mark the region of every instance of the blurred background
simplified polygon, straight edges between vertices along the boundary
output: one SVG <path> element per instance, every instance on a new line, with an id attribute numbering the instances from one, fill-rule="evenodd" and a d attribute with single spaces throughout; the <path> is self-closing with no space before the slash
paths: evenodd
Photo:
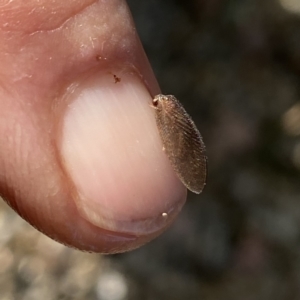
<path id="1" fill-rule="evenodd" d="M 28 225 L 1 201 L 0 206 L 0 300 L 22 299 L 27 300 L 85 299 L 98 300 L 211 300 L 295 300 L 300 299 L 300 71 L 300 0 L 153 0 L 141 1 L 129 0 L 129 4 L 141 38 L 164 94 L 175 94 L 197 123 L 206 143 L 209 162 L 208 184 L 200 198 L 189 193 L 189 199 L 179 218 L 165 234 L 142 248 L 129 253 L 111 256 L 84 253 L 67 248 L 49 239 Z"/>

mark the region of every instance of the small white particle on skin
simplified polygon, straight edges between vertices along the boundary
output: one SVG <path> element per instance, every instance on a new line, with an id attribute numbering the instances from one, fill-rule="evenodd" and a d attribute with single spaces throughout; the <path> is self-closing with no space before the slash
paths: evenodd
<path id="1" fill-rule="evenodd" d="M 167 213 L 162 213 L 162 217 L 166 218 L 168 215 Z"/>

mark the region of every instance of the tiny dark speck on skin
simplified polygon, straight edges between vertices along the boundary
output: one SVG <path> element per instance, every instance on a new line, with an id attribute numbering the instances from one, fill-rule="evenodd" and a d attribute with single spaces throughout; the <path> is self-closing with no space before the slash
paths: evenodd
<path id="1" fill-rule="evenodd" d="M 155 112 L 156 122 L 163 146 L 163 151 L 167 156 L 175 172 L 184 185 L 191 191 L 198 194 L 201 193 L 206 183 L 207 171 L 207 158 L 205 152 L 205 146 L 201 134 L 192 120 L 175 96 L 171 95 L 164 95 L 160 94 L 155 96 L 152 102 Z"/>
<path id="2" fill-rule="evenodd" d="M 121 78 L 114 74 L 113 75 L 115 82 L 116 83 L 120 82 L 121 80 Z"/>

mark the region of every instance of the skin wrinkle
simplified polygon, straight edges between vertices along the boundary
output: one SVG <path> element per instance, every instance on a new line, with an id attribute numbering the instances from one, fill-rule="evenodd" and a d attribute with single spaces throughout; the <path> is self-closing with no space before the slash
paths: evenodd
<path id="1" fill-rule="evenodd" d="M 63 72 L 65 72 L 70 68 L 69 65 L 79 56 L 85 61 L 93 62 L 92 57 L 99 53 L 103 56 L 107 53 L 115 57 L 122 57 L 129 54 L 126 48 L 130 45 L 129 37 L 133 29 L 131 22 L 125 21 L 122 27 L 122 32 L 112 38 L 109 33 L 115 30 L 108 30 L 108 29 L 119 25 L 114 22 L 113 18 L 99 20 L 105 26 L 96 26 L 94 30 L 89 30 L 87 35 L 84 28 L 80 30 L 81 26 L 78 22 L 82 23 L 88 17 L 82 14 L 71 21 L 67 22 L 62 31 L 61 28 L 51 32 L 43 32 L 45 34 L 49 34 L 53 35 L 54 42 L 58 36 L 56 34 L 65 36 L 66 42 L 69 41 L 70 47 L 66 45 L 69 50 L 69 59 L 64 62 L 66 65 Z M 5 52 L 9 53 L 18 49 L 19 49 L 14 59 L 10 60 L 12 64 L 21 64 L 20 59 L 24 61 L 29 61 L 37 57 L 44 58 L 39 64 L 43 62 L 47 64 L 43 52 L 47 53 L 49 47 L 45 46 L 37 49 L 32 47 L 32 45 L 36 45 L 37 39 L 41 39 L 44 37 L 39 35 L 43 33 L 41 32 L 37 31 L 28 36 L 27 44 L 15 46 L 11 50 Z M 23 70 L 23 74 L 18 74 L 19 79 L 25 78 L 29 78 L 33 75 L 28 72 L 30 71 Z M 90 18 L 94 21 L 89 20 L 89 22 L 95 22 L 97 14 L 92 13 Z M 125 7 L 119 4 L 118 11 L 125 12 Z M 22 58 L 23 54 L 20 58 L 20 53 L 31 53 Z M 63 45 L 58 45 L 60 51 L 63 51 Z M 118 49 L 116 54 L 116 50 L 112 51 L 110 49 Z M 13 70 L 19 70 L 16 66 Z M 102 27 L 102 32 L 98 29 Z M 55 62 L 55 57 L 51 60 Z M 32 82 L 36 82 L 35 77 Z M 93 42 L 91 45 L 91 39 Z M 23 65 L 27 65 L 24 62 Z M 22 72 L 20 69 L 18 72 Z"/>
<path id="2" fill-rule="evenodd" d="M 19 150 L 15 152 L 15 157 L 14 161 L 20 166 L 17 173 L 13 174 L 12 175 L 20 179 L 25 176 L 27 177 L 29 183 L 24 186 L 20 193 L 18 186 L 11 187 L 10 190 L 14 192 L 13 199 L 18 199 L 22 197 L 26 197 L 30 192 L 34 188 L 35 180 L 31 181 L 30 178 L 31 174 L 30 169 L 35 168 L 33 169 L 38 170 L 44 163 L 44 157 L 39 161 L 40 163 L 34 166 L 32 164 L 28 165 L 26 163 L 30 163 L 30 159 L 27 159 L 31 154 L 25 150 L 30 148 L 27 141 L 26 136 L 27 132 L 22 134 L 23 127 L 19 127 L 19 120 L 23 118 L 21 114 L 20 116 L 15 116 L 14 128 L 9 126 L 9 130 L 13 131 L 11 135 L 7 131 L 7 138 L 11 136 L 15 137 L 13 139 L 9 139 L 11 145 L 9 148 Z M 60 185 L 53 182 L 54 177 L 48 176 L 49 180 L 47 187 L 42 191 L 38 190 L 37 198 L 41 198 L 44 196 L 43 191 L 46 190 L 48 191 L 55 186 L 55 194 L 57 194 Z M 10 167 L 6 162 L 4 165 L 4 169 L 8 170 L 6 174 L 11 174 L 10 170 L 14 170 L 13 166 Z M 34 206 L 31 209 L 32 215 L 39 216 L 39 211 L 35 210 L 39 208 Z M 18 205 L 16 200 L 14 206 L 23 216 L 22 211 L 22 205 Z M 26 103 L 22 102 L 18 102 L 20 106 L 22 103 L 22 112 L 26 111 Z M 53 171 L 52 166 L 46 173 L 51 174 Z M 31 127 L 36 128 L 34 127 L 40 128 L 39 123 L 37 123 Z M 13 182 L 13 178 L 5 180 L 8 182 Z M 35 149 L 38 151 L 39 143 Z M 31 119 L 31 122 L 37 120 Z M 54 180 L 58 183 L 60 181 Z M 23 144 L 25 140 L 26 144 Z M 19 133 L 16 135 L 17 131 Z M 27 108 L 30 110 L 30 107 Z M 32 185 L 30 184 L 32 181 Z"/>
<path id="3" fill-rule="evenodd" d="M 0 6 L 0 19 L 4 20 L 8 20 L 8 22 L 4 22 L 0 28 L 4 31 L 10 32 L 18 32 L 30 35 L 38 32 L 53 31 L 58 29 L 62 27 L 67 21 L 80 14 L 84 11 L 89 7 L 98 2 L 97 0 L 86 0 L 83 6 L 76 10 L 72 11 L 66 16 L 60 15 L 57 17 L 57 12 L 63 11 L 63 6 L 58 5 L 48 14 L 48 18 L 45 18 L 45 14 L 41 11 L 41 7 L 37 9 L 34 2 L 29 3 L 33 6 L 27 14 L 28 24 L 28 29 L 24 29 L 24 22 L 21 23 L 19 20 L 21 12 L 23 18 L 24 11 L 24 7 L 26 7 L 26 2 L 20 1 L 21 5 L 14 7 L 10 8 L 10 6 L 14 6 L 15 1 L 11 0 L 5 7 L 8 7 L 8 9 L 1 9 L 4 8 Z M 73 7 L 78 7 L 77 3 L 81 3 L 83 1 L 77 1 Z M 33 30 L 32 27 L 36 27 L 38 23 L 40 28 Z M 42 15 L 38 18 L 34 13 Z M 48 9 L 43 6 L 44 11 Z M 55 23 L 54 21 L 56 17 L 58 19 Z M 36 19 L 35 23 L 31 22 Z M 53 1 L 59 3 L 61 1 Z M 15 18 L 16 22 L 12 22 Z M 44 23 L 46 19 L 47 23 Z M 44 2 L 47 3 L 47 1 Z M 66 11 L 69 12 L 69 10 Z"/>
<path id="4" fill-rule="evenodd" d="M 49 34 L 53 35 L 53 39 L 56 40 L 59 36 L 55 34 L 66 36 L 66 42 L 69 38 L 70 47 L 66 46 L 69 50 L 69 59 L 63 63 L 67 65 L 60 72 L 67 72 L 73 60 L 77 60 L 78 65 L 78 55 L 83 59 L 82 63 L 93 62 L 92 57 L 98 54 L 103 57 L 106 57 L 105 53 L 109 53 L 112 58 L 131 56 L 127 49 L 130 43 L 130 37 L 133 33 L 134 28 L 129 20 L 123 21 L 121 30 L 122 32 L 112 38 L 110 35 L 113 30 L 108 29 L 119 25 L 111 18 L 100 20 L 101 25 L 94 26 L 94 30 L 89 30 L 87 35 L 85 31 L 86 26 L 81 26 L 81 23 L 90 22 L 96 22 L 98 13 L 88 13 L 88 5 L 85 9 L 89 16 L 87 16 L 81 12 L 80 16 L 76 15 L 72 20 L 68 19 L 63 25 L 63 32 L 61 27 L 50 32 L 45 32 L 37 31 L 33 32 L 28 36 L 24 36 L 17 45 L 14 44 L 6 53 L 9 54 L 15 52 L 15 56 L 7 64 L 26 65 L 25 61 L 29 61 L 37 57 L 41 58 L 40 62 L 34 62 L 39 64 L 43 63 L 49 66 L 49 59 L 43 55 L 43 52 L 47 53 L 48 49 L 46 46 L 37 49 L 30 46 L 36 44 L 37 40 L 44 37 L 39 34 Z M 10 68 L 10 70 L 15 70 L 15 74 L 11 74 L 13 78 L 19 77 L 18 80 L 28 79 L 28 83 L 33 75 L 30 73 L 32 69 L 32 64 L 28 70 L 18 70 L 18 67 Z M 126 13 L 126 6 L 117 4 L 116 10 L 121 14 Z M 40 87 L 39 77 L 31 80 L 32 83 L 36 82 Z M 26 44 L 21 45 L 24 38 L 30 38 Z M 25 55 L 25 57 L 19 53 L 32 53 L 32 56 Z M 55 64 L 56 58 L 50 53 L 53 63 Z M 64 46 L 58 46 L 61 52 Z M 98 6 L 97 10 L 102 9 L 102 6 Z M 100 1 L 95 4 L 102 5 Z M 112 51 L 110 49 L 118 49 L 116 54 L 116 50 Z M 19 36 L 16 40 L 20 40 Z M 17 53 L 15 49 L 19 49 Z M 13 84 L 17 80 L 13 80 Z M 8 76 L 3 76 L 4 78 Z"/>
<path id="5" fill-rule="evenodd" d="M 12 1 L 13 3 L 13 0 L 8 0 L 7 3 L 2 3 L 4 4 L 0 5 L 0 10 L 3 6 L 4 7 L 8 6 Z"/>

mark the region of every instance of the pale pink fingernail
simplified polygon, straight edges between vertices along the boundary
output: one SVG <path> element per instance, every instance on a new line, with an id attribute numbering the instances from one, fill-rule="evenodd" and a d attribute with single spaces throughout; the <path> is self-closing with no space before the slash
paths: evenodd
<path id="1" fill-rule="evenodd" d="M 140 79 L 132 73 L 103 72 L 81 82 L 69 98 L 67 107 L 63 118 L 60 148 L 64 168 L 75 190 L 75 201 L 80 214 L 86 219 L 95 225 L 109 230 L 138 235 L 147 234 L 161 230 L 171 222 L 181 209 L 186 199 L 186 190 L 175 174 L 165 154 L 162 149 L 162 145 L 155 122 L 155 114 L 151 104 L 151 96 Z"/>

